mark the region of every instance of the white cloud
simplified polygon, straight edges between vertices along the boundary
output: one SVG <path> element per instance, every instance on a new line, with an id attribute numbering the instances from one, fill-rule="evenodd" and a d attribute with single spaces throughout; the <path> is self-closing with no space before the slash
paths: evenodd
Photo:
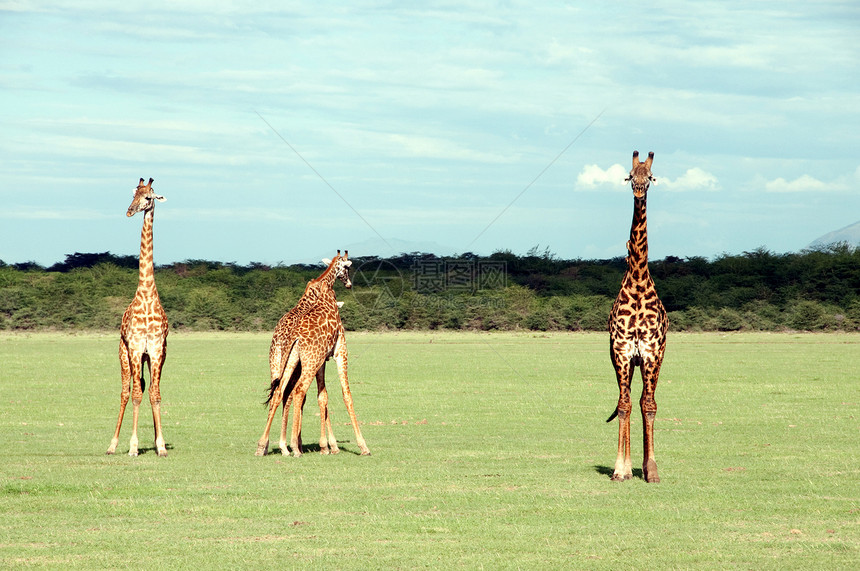
<path id="1" fill-rule="evenodd" d="M 840 190 L 844 185 L 837 183 L 826 183 L 808 175 L 803 175 L 791 181 L 781 177 L 765 183 L 765 188 L 766 192 L 783 193 L 815 191 Z"/>
<path id="2" fill-rule="evenodd" d="M 677 191 L 704 190 L 719 190 L 721 187 L 716 176 L 698 167 L 694 167 L 689 169 L 682 175 L 674 180 L 657 178 L 664 190 Z"/>
<path id="3" fill-rule="evenodd" d="M 599 186 L 608 185 L 621 187 L 625 185 L 624 179 L 628 176 L 628 171 L 621 165 L 616 163 L 605 170 L 594 164 L 586 165 L 577 177 L 577 186 L 587 188 L 595 188 Z"/>
<path id="4" fill-rule="evenodd" d="M 765 190 L 769 192 L 801 192 L 811 190 L 826 190 L 828 185 L 806 174 L 791 181 L 786 180 L 781 177 L 774 180 L 767 181 L 764 186 Z"/>
<path id="5" fill-rule="evenodd" d="M 589 189 L 604 186 L 626 187 L 627 183 L 623 180 L 628 176 L 628 170 L 619 164 L 615 164 L 606 169 L 601 169 L 598 165 L 586 165 L 577 177 L 577 187 Z M 657 177 L 658 184 L 665 190 L 672 191 L 711 190 L 719 190 L 721 187 L 716 176 L 698 167 L 694 167 L 687 170 L 684 174 L 673 180 L 668 178 Z"/>

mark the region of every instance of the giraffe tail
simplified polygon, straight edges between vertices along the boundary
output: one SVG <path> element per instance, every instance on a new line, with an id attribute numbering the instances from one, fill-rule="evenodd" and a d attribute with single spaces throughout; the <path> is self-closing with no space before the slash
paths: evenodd
<path id="1" fill-rule="evenodd" d="M 298 380 L 301 374 L 301 363 L 299 362 L 295 369 L 286 386 L 284 391 L 284 395 L 290 395 Z M 264 404 L 268 405 L 273 398 L 282 381 L 282 378 L 276 378 L 271 383 L 268 396 Z"/>
<path id="2" fill-rule="evenodd" d="M 269 389 L 268 397 L 264 403 L 266 406 L 270 403 L 276 391 L 280 384 L 281 380 L 282 379 L 278 378 L 273 380 Z"/>
<path id="3" fill-rule="evenodd" d="M 614 411 L 606 421 L 608 423 L 615 419 L 617 417 L 618 413 L 618 409 L 616 406 L 616 409 Z"/>

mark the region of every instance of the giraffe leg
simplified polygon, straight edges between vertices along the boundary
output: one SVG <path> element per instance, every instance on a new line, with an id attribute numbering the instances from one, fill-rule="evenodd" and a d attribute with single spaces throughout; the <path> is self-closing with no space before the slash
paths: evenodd
<path id="1" fill-rule="evenodd" d="M 318 403 L 320 411 L 321 427 L 321 434 L 319 443 L 320 447 L 320 453 L 324 455 L 331 454 L 337 454 L 339 451 L 332 429 L 328 406 L 328 396 L 325 384 L 325 364 L 322 365 L 316 375 L 318 394 Z"/>
<path id="2" fill-rule="evenodd" d="M 161 404 L 160 381 L 161 372 L 166 356 L 166 343 L 159 352 L 150 356 L 150 383 L 149 390 L 150 402 L 152 410 L 156 449 L 159 457 L 167 457 L 167 451 L 162 431 L 160 405 Z"/>
<path id="3" fill-rule="evenodd" d="M 281 403 L 282 393 L 283 388 L 280 384 L 274 391 L 269 402 L 269 412 L 264 430 L 262 435 L 258 441 L 255 456 L 263 456 L 268 453 L 269 439 L 269 434 L 274 417 L 277 410 Z"/>
<path id="4" fill-rule="evenodd" d="M 139 442 L 137 433 L 140 405 L 142 401 L 143 391 L 142 387 L 143 383 L 142 374 L 143 360 L 143 356 L 139 354 L 133 353 L 130 358 L 131 366 L 131 382 L 132 384 L 131 397 L 133 407 L 132 416 L 132 433 L 129 444 L 129 456 L 138 456 L 138 446 Z"/>
<path id="5" fill-rule="evenodd" d="M 643 391 L 640 400 L 640 405 L 643 421 L 643 442 L 644 446 L 643 467 L 643 476 L 647 483 L 659 483 L 660 479 L 658 473 L 654 449 L 654 424 L 657 407 L 655 396 L 657 381 L 660 367 L 660 363 L 646 362 L 642 366 Z"/>
<path id="6" fill-rule="evenodd" d="M 131 392 L 131 373 L 129 361 L 128 347 L 123 340 L 120 340 L 119 352 L 119 356 L 121 368 L 121 377 L 122 385 L 119 415 L 114 435 L 112 439 L 106 454 L 111 455 L 115 453 L 119 440 L 119 436 L 125 411 Z"/>
<path id="7" fill-rule="evenodd" d="M 619 423 L 618 445 L 616 461 L 611 479 L 615 481 L 624 481 L 632 478 L 632 469 L 630 445 L 630 415 L 632 407 L 630 397 L 630 386 L 634 367 L 630 361 L 622 362 L 623 356 L 614 354 L 613 357 L 619 389 L 619 398 L 616 410 Z"/>
<path id="8" fill-rule="evenodd" d="M 282 455 L 288 455 L 290 454 L 286 435 L 287 433 L 289 412 L 293 398 L 293 394 L 291 393 L 284 402 L 283 406 L 281 427 L 279 443 L 279 449 Z"/>
<path id="9" fill-rule="evenodd" d="M 289 421 L 288 415 L 293 399 L 293 393 L 291 393 L 284 404 L 281 428 L 279 447 L 283 455 L 290 455 L 290 450 L 291 444 L 288 444 L 286 435 Z M 296 449 L 302 451 L 303 447 L 301 431 L 299 431 Z M 302 407 L 304 406 L 305 402 L 303 402 Z"/>
<path id="10" fill-rule="evenodd" d="M 293 399 L 294 392 L 291 393 L 284 405 L 282 424 L 281 428 L 280 447 L 283 455 L 290 455 L 290 450 L 292 443 L 288 444 L 286 436 L 288 424 L 288 415 Z M 303 446 L 301 429 L 298 434 L 298 440 L 295 449 L 301 452 L 303 451 Z M 306 399 L 302 403 L 302 414 Z"/>
<path id="11" fill-rule="evenodd" d="M 325 363 L 323 363 L 316 375 L 318 394 L 318 404 L 320 411 L 320 416 L 321 432 L 319 442 L 320 450 L 320 454 L 326 455 L 329 454 L 326 426 L 328 410 L 328 397 L 325 385 Z"/>
<path id="12" fill-rule="evenodd" d="M 300 457 L 302 454 L 300 439 L 304 401 L 312 379 L 321 364 L 317 359 L 309 359 L 310 363 L 303 363 L 302 368 L 302 373 L 293 391 L 293 399 L 294 397 L 293 410 L 294 408 L 290 447 L 294 457 Z"/>
<path id="13" fill-rule="evenodd" d="M 338 454 L 340 450 L 337 444 L 337 441 L 332 429 L 331 418 L 328 406 L 327 390 L 326 393 L 326 406 L 325 410 L 326 428 L 328 434 L 328 438 L 329 454 Z M 323 390 L 325 390 L 325 386 L 323 386 Z"/>
<path id="14" fill-rule="evenodd" d="M 299 351 L 294 351 L 291 355 L 285 370 L 286 373 L 284 378 L 288 379 L 285 390 L 291 390 L 284 402 L 281 429 L 279 443 L 279 448 L 282 454 L 287 456 L 291 453 L 288 448 L 287 437 L 286 438 L 289 413 L 290 408 L 293 401 L 294 387 L 290 387 L 290 381 L 293 381 L 293 377 L 296 373 L 296 368 L 300 366 Z M 298 446 L 301 451 L 301 440 L 300 436 Z"/>
<path id="15" fill-rule="evenodd" d="M 370 455 L 371 453 L 361 433 L 360 427 L 354 409 L 353 401 L 348 381 L 347 368 L 347 350 L 343 332 L 341 331 L 336 342 L 334 350 L 334 356 L 342 386 L 343 398 L 355 432 L 356 442 L 360 449 L 362 455 Z"/>
<path id="16" fill-rule="evenodd" d="M 612 477 L 612 481 L 624 481 L 632 478 L 632 467 L 630 445 L 630 410 L 623 410 L 619 409 L 618 414 L 619 425 L 618 448 L 617 456 Z"/>
<path id="17" fill-rule="evenodd" d="M 326 427 L 328 434 L 329 454 L 338 454 L 340 451 L 337 442 L 336 438 L 333 433 L 330 415 L 327 408 L 326 411 Z"/>
<path id="18" fill-rule="evenodd" d="M 263 433 L 257 443 L 256 456 L 263 456 L 268 453 L 269 439 L 269 435 L 274 417 L 283 399 L 283 392 L 290 378 L 284 376 L 284 372 L 287 362 L 280 347 L 273 345 L 270 351 L 270 366 L 272 385 L 276 385 L 270 396 L 269 403 L 269 412 Z"/>

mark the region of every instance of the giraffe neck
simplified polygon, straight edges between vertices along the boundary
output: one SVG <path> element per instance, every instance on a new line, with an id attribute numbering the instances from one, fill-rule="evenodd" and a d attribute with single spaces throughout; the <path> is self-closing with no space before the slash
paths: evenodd
<path id="1" fill-rule="evenodd" d="M 319 301 L 323 302 L 334 303 L 336 300 L 336 296 L 334 291 L 335 273 L 330 267 L 320 276 L 318 285 L 319 289 Z"/>
<path id="2" fill-rule="evenodd" d="M 153 295 L 157 296 L 157 292 L 155 284 L 153 254 L 153 233 L 154 207 L 144 213 L 144 221 L 141 236 L 141 241 L 139 261 L 139 281 L 137 291 L 137 295 L 149 296 Z"/>
<path id="3" fill-rule="evenodd" d="M 627 263 L 628 265 L 628 271 L 638 270 L 640 275 L 644 276 L 648 274 L 648 254 L 647 231 L 646 204 L 646 197 L 634 198 L 634 212 L 631 227 L 630 238 L 627 245 L 628 251 Z"/>
<path id="4" fill-rule="evenodd" d="M 313 280 L 308 282 L 308 283 L 303 294 L 295 306 L 295 310 L 301 313 L 313 307 L 320 299 L 320 290 L 317 284 Z"/>
<path id="5" fill-rule="evenodd" d="M 323 289 L 333 289 L 334 283 L 336 276 L 334 269 L 335 262 L 333 261 L 323 272 L 319 277 L 312 281 L 316 287 Z"/>
<path id="6" fill-rule="evenodd" d="M 334 265 L 330 265 L 319 277 L 312 280 L 307 283 L 305 290 L 296 307 L 300 309 L 308 309 L 326 298 L 328 293 L 333 297 L 334 293 L 333 287 L 335 279 L 335 274 L 332 269 Z"/>

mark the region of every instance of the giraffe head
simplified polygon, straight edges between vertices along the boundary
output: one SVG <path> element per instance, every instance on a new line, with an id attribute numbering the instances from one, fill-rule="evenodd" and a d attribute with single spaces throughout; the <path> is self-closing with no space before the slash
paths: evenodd
<path id="1" fill-rule="evenodd" d="M 145 212 L 153 209 L 155 200 L 162 201 L 167 200 L 162 196 L 155 194 L 151 186 L 154 179 L 150 178 L 148 183 L 144 185 L 144 180 L 142 177 L 134 193 L 132 202 L 127 211 L 127 216 L 130 217 L 137 213 L 143 211 Z"/>
<path id="2" fill-rule="evenodd" d="M 639 162 L 639 152 L 634 150 L 632 161 L 632 169 L 624 182 L 630 181 L 632 186 L 633 191 L 635 198 L 644 198 L 651 183 L 656 184 L 656 179 L 651 173 L 651 167 L 654 156 L 654 151 L 650 152 L 645 162 Z"/>
<path id="3" fill-rule="evenodd" d="M 349 275 L 349 268 L 353 262 L 348 259 L 348 251 L 344 251 L 344 255 L 340 256 L 340 250 L 338 250 L 337 255 L 333 260 L 325 259 L 321 260 L 333 271 L 335 279 L 340 279 L 347 289 L 351 289 L 352 285 Z"/>

